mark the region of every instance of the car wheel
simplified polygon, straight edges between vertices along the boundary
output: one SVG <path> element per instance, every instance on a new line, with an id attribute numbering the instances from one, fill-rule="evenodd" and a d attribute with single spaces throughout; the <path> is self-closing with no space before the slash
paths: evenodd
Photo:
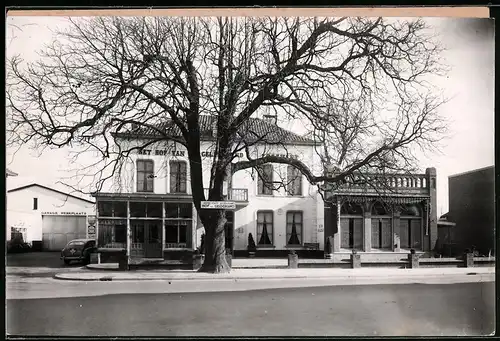
<path id="1" fill-rule="evenodd" d="M 90 264 L 90 255 L 86 256 L 83 260 L 83 264 L 86 265 Z"/>
<path id="2" fill-rule="evenodd" d="M 70 260 L 68 260 L 64 259 L 64 263 L 65 265 L 69 265 L 70 264 Z"/>

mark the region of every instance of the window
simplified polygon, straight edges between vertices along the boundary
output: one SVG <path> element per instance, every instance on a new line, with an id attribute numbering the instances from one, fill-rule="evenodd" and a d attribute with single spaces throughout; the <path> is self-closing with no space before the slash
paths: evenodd
<path id="1" fill-rule="evenodd" d="M 97 204 L 98 215 L 101 217 L 114 217 L 127 218 L 127 202 L 113 201 L 99 201 Z"/>
<path id="2" fill-rule="evenodd" d="M 193 212 L 192 211 L 193 207 L 191 203 L 170 203 L 166 202 L 165 205 L 166 216 L 165 225 L 165 244 L 166 248 L 178 248 L 189 247 L 191 241 L 191 237 L 187 235 L 191 233 L 192 216 Z"/>
<path id="3" fill-rule="evenodd" d="M 300 171 L 292 165 L 288 165 L 287 170 L 287 194 L 292 196 L 296 195 L 294 196 L 302 195 L 302 175 Z"/>
<path id="4" fill-rule="evenodd" d="M 154 192 L 154 164 L 152 160 L 137 160 L 137 192 Z"/>
<path id="5" fill-rule="evenodd" d="M 273 245 L 273 212 L 265 211 L 257 212 L 257 237 L 258 245 Z"/>
<path id="6" fill-rule="evenodd" d="M 192 229 L 188 229 L 188 224 L 190 224 L 190 221 L 182 220 L 165 220 L 165 239 L 166 247 L 186 247 L 187 239 L 187 232 Z"/>
<path id="7" fill-rule="evenodd" d="M 123 219 L 99 219 L 98 223 L 99 225 L 98 246 L 105 248 L 126 248 L 127 240 L 127 220 Z"/>
<path id="8" fill-rule="evenodd" d="M 37 210 L 38 208 L 38 198 L 33 198 L 33 210 Z"/>
<path id="9" fill-rule="evenodd" d="M 286 235 L 287 245 L 302 245 L 303 216 L 303 212 L 297 212 L 289 211 L 287 213 L 286 220 L 287 224 L 286 229 Z"/>
<path id="10" fill-rule="evenodd" d="M 162 218 L 163 214 L 162 211 L 162 202 L 130 202 L 130 213 L 131 217 L 139 217 L 158 218 Z"/>
<path id="11" fill-rule="evenodd" d="M 363 211 L 362 207 L 358 204 L 351 202 L 345 202 L 341 207 L 340 228 L 341 244 L 341 248 L 346 249 L 362 249 L 364 236 L 363 233 Z"/>
<path id="12" fill-rule="evenodd" d="M 11 228 L 11 240 L 15 240 L 17 241 L 24 242 L 27 230 L 26 228 L 12 227 Z"/>
<path id="13" fill-rule="evenodd" d="M 170 193 L 186 193 L 187 185 L 187 166 L 186 162 L 182 161 L 170 161 Z"/>
<path id="14" fill-rule="evenodd" d="M 273 166 L 270 164 L 265 164 L 257 169 L 258 175 L 258 194 L 263 195 L 272 195 L 273 193 Z"/>

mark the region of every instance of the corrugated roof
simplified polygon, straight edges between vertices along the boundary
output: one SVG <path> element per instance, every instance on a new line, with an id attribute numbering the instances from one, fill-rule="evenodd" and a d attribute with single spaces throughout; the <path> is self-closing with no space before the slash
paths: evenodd
<path id="1" fill-rule="evenodd" d="M 299 135 L 284 129 L 273 123 L 268 122 L 264 120 L 256 118 L 251 118 L 240 127 L 239 132 L 248 143 L 252 143 L 259 139 L 264 143 L 304 144 L 311 145 L 317 143 L 313 140 Z M 121 137 L 156 137 L 160 136 L 158 130 L 163 131 L 168 135 L 174 137 L 181 137 L 180 129 L 169 120 L 158 125 L 156 129 L 142 127 L 115 135 Z M 217 117 L 208 115 L 200 115 L 200 126 L 202 139 L 208 140 L 212 139 L 213 127 L 216 123 Z"/>

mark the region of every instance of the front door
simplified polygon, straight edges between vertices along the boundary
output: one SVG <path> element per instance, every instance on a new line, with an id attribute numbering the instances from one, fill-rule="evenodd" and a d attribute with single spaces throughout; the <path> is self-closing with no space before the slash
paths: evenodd
<path id="1" fill-rule="evenodd" d="M 144 245 L 145 253 L 145 258 L 163 258 L 162 230 L 162 226 L 161 221 L 145 221 L 145 241 Z"/>

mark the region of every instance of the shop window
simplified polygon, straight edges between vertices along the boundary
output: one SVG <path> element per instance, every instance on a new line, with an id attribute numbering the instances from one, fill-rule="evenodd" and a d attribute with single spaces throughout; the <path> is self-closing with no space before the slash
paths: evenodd
<path id="1" fill-rule="evenodd" d="M 149 217 L 162 218 L 163 216 L 163 211 L 162 213 L 163 208 L 163 204 L 160 202 L 149 202 L 147 203 L 146 212 L 146 216 Z"/>
<path id="2" fill-rule="evenodd" d="M 98 215 L 101 217 L 113 217 L 113 202 L 109 201 L 100 201 L 97 203 Z"/>
<path id="3" fill-rule="evenodd" d="M 99 219 L 98 223 L 99 225 L 98 246 L 104 248 L 126 248 L 127 240 L 127 221 L 123 219 Z"/>
<path id="4" fill-rule="evenodd" d="M 137 192 L 154 192 L 154 162 L 151 160 L 137 160 Z"/>
<path id="5" fill-rule="evenodd" d="M 170 193 L 187 193 L 187 163 L 183 161 L 170 161 Z"/>
<path id="6" fill-rule="evenodd" d="M 110 201 L 100 201 L 97 203 L 98 215 L 101 217 L 112 217 L 127 218 L 127 202 L 115 201 L 114 202 Z"/>
<path id="7" fill-rule="evenodd" d="M 286 220 L 287 224 L 286 229 L 286 235 L 287 245 L 302 245 L 303 219 L 303 213 L 300 211 L 289 211 L 286 216 Z"/>
<path id="8" fill-rule="evenodd" d="M 258 194 L 261 195 L 272 195 L 273 193 L 273 168 L 272 164 L 265 164 L 265 165 L 258 167 L 257 172 L 258 172 L 257 177 L 258 175 Z"/>
<path id="9" fill-rule="evenodd" d="M 113 202 L 113 216 L 115 217 L 126 218 L 127 216 L 127 202 L 120 201 L 117 201 Z"/>
<path id="10" fill-rule="evenodd" d="M 130 213 L 131 217 L 146 217 L 146 206 L 147 208 L 146 202 L 130 202 Z"/>
<path id="11" fill-rule="evenodd" d="M 287 187 L 286 185 L 287 194 L 291 196 L 298 196 L 302 195 L 302 174 L 298 169 L 291 165 L 288 165 L 287 168 Z"/>
<path id="12" fill-rule="evenodd" d="M 165 243 L 167 248 L 182 247 L 186 247 L 187 241 L 187 233 L 191 231 L 188 227 L 191 221 L 179 220 L 165 220 Z"/>
<path id="13" fill-rule="evenodd" d="M 269 246 L 273 245 L 273 227 L 274 229 L 273 220 L 273 212 L 267 211 L 258 211 L 257 214 L 257 244 L 261 246 L 269 245 Z"/>
<path id="14" fill-rule="evenodd" d="M 166 214 L 166 218 L 182 218 L 191 219 L 192 217 L 192 204 L 190 203 L 165 203 Z"/>

